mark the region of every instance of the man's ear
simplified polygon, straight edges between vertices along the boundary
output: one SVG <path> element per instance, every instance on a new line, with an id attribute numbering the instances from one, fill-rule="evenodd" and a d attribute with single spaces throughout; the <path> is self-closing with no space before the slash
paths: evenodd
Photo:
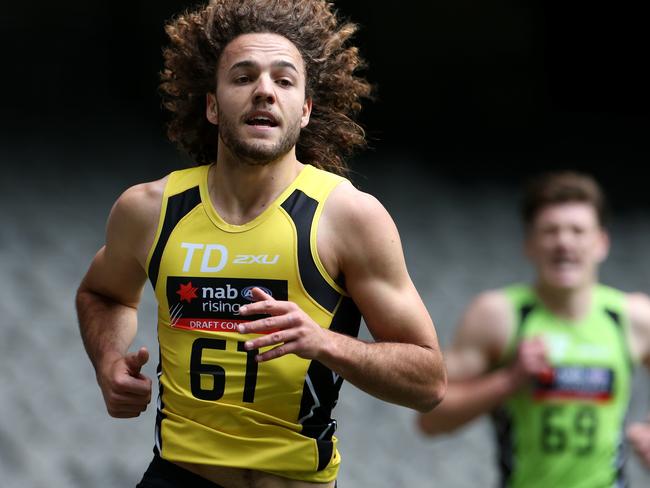
<path id="1" fill-rule="evenodd" d="M 213 125 L 218 125 L 218 107 L 215 94 L 211 93 L 206 93 L 206 117 L 210 123 L 215 124 Z"/>
<path id="2" fill-rule="evenodd" d="M 312 99 L 311 97 L 307 97 L 303 105 L 303 108 L 300 127 L 303 128 L 307 126 L 309 122 L 312 109 Z"/>

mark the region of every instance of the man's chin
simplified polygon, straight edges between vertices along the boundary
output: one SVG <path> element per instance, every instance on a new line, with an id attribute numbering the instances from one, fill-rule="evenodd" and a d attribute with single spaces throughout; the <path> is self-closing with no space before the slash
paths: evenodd
<path id="1" fill-rule="evenodd" d="M 248 166 L 265 166 L 281 159 L 288 154 L 291 148 L 284 144 L 273 143 L 269 141 L 267 142 L 258 142 L 248 143 L 241 142 L 232 146 L 230 151 L 244 164 Z"/>
<path id="2" fill-rule="evenodd" d="M 576 274 L 560 273 L 558 274 L 552 274 L 546 277 L 546 283 L 553 288 L 560 290 L 573 290 L 578 289 L 584 286 L 586 281 L 582 276 L 577 276 Z"/>
<path id="3" fill-rule="evenodd" d="M 257 145 L 255 146 L 241 147 L 236 149 L 234 152 L 243 164 L 250 166 L 264 166 L 272 163 L 282 158 L 287 152 L 278 151 L 274 148 L 262 147 Z"/>

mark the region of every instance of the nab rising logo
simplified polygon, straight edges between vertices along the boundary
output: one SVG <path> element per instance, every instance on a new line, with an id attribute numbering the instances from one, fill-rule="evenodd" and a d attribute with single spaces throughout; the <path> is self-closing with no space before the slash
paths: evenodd
<path id="1" fill-rule="evenodd" d="M 252 290 L 253 288 L 257 288 L 261 290 L 265 293 L 271 296 L 273 296 L 273 295 L 270 289 L 257 285 L 252 285 L 254 286 L 249 286 L 242 289 L 241 294 L 242 297 L 248 301 L 251 302 L 254 300 Z"/>

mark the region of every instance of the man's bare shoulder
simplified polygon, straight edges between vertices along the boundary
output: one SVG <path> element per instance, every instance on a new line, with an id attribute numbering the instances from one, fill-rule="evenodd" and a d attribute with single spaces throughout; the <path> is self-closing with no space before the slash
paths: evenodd
<path id="1" fill-rule="evenodd" d="M 462 316 L 451 346 L 445 354 L 449 377 L 453 380 L 460 380 L 474 378 L 489 371 L 491 367 L 499 363 L 508 345 L 513 323 L 513 313 L 505 293 L 499 290 L 488 290 L 477 295 L 466 307 Z"/>
<path id="2" fill-rule="evenodd" d="M 628 308 L 628 312 L 632 321 L 637 321 L 646 325 L 650 326 L 650 296 L 641 292 L 635 292 L 633 293 L 627 293 L 626 296 Z"/>
<path id="3" fill-rule="evenodd" d="M 108 220 L 107 231 L 107 246 L 122 248 L 128 246 L 132 251 L 139 262 L 144 265 L 149 249 L 153 243 L 160 216 L 162 199 L 167 177 L 158 180 L 139 184 L 130 187 L 121 194 L 114 204 Z"/>
<path id="4" fill-rule="evenodd" d="M 509 320 L 512 316 L 512 306 L 504 291 L 500 289 L 493 289 L 484 291 L 475 296 L 469 304 L 467 308 L 467 313 L 471 314 L 473 319 L 481 323 L 485 320 L 492 322 L 501 322 Z"/>
<path id="5" fill-rule="evenodd" d="M 512 305 L 503 291 L 498 289 L 484 291 L 476 296 L 465 309 L 459 327 L 456 342 L 465 345 L 472 345 L 481 349 L 488 353 L 492 359 L 497 359 L 504 351 L 509 341 L 514 325 L 514 314 Z"/>
<path id="6" fill-rule="evenodd" d="M 650 296 L 644 293 L 638 292 L 626 294 L 628 315 L 629 315 L 631 329 L 630 332 L 630 346 L 633 356 L 650 366 Z"/>
<path id="7" fill-rule="evenodd" d="M 137 184 L 126 189 L 117 199 L 111 212 L 143 224 L 152 219 L 157 222 L 159 216 L 162 199 L 167 177 L 165 177 L 159 180 Z"/>
<path id="8" fill-rule="evenodd" d="M 377 263 L 386 263 L 386 271 L 396 259 L 401 264 L 402 256 L 400 238 L 396 227 L 390 215 L 376 197 L 355 188 L 350 182 L 343 182 L 332 191 L 325 204 L 319 230 L 319 251 L 335 260 L 341 268 L 356 272 L 362 269 L 380 271 L 377 267 Z"/>
<path id="9" fill-rule="evenodd" d="M 341 183 L 333 189 L 328 199 L 324 210 L 331 219 L 341 225 L 356 227 L 358 226 L 367 227 L 369 222 L 379 219 L 391 219 L 387 211 L 377 198 L 354 187 L 351 183 L 346 181 Z"/>

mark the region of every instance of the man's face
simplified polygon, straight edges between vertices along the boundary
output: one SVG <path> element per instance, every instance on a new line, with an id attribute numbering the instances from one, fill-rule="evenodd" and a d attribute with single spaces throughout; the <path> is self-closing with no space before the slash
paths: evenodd
<path id="1" fill-rule="evenodd" d="M 216 98 L 212 93 L 207 96 L 207 119 L 219 126 L 220 143 L 238 159 L 248 164 L 257 165 L 267 164 L 285 155 L 293 149 L 298 140 L 301 128 L 307 125 L 311 111 L 311 100 L 305 97 L 305 70 L 303 60 L 295 45 L 282 36 L 268 33 L 242 34 L 227 45 L 221 56 L 217 70 L 217 83 Z"/>
<path id="2" fill-rule="evenodd" d="M 573 289 L 593 283 L 597 278 L 597 268 L 607 255 L 609 244 L 607 235 L 599 224 L 596 211 L 591 204 L 576 202 L 570 202 L 546 206 L 540 210 L 528 230 L 526 241 L 526 254 L 536 267 L 540 283 L 554 288 Z"/>

